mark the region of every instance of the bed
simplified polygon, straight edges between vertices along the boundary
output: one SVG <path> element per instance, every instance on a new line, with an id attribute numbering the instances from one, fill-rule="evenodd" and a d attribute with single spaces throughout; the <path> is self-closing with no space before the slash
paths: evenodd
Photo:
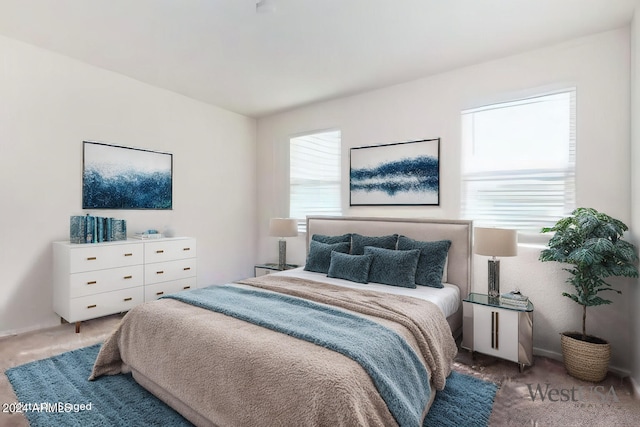
<path id="1" fill-rule="evenodd" d="M 198 426 L 271 425 L 391 426 L 420 425 L 438 390 L 443 389 L 457 350 L 453 339 L 460 334 L 462 326 L 462 299 L 468 294 L 471 274 L 471 240 L 472 226 L 471 221 L 340 217 L 307 217 L 307 267 L 311 268 L 318 243 L 313 236 L 349 236 L 349 251 L 339 259 L 378 260 L 377 249 L 366 245 L 364 256 L 349 253 L 355 246 L 353 235 L 370 238 L 394 235 L 403 236 L 406 242 L 449 241 L 441 289 L 418 285 L 415 289 L 342 279 L 334 268 L 331 275 L 300 269 L 239 281 L 233 284 L 180 293 L 172 297 L 140 305 L 131 310 L 104 344 L 98 356 L 90 379 L 131 371 L 136 381 Z M 390 254 L 414 257 L 417 248 Z M 338 260 L 337 250 L 330 250 Z"/>

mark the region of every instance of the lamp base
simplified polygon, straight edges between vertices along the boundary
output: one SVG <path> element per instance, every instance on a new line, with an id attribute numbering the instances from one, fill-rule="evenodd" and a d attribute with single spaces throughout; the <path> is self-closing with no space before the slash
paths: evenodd
<path id="1" fill-rule="evenodd" d="M 490 259 L 488 262 L 488 293 L 489 297 L 495 298 L 499 297 L 500 293 L 499 273 L 500 261 L 497 259 Z"/>
<path id="2" fill-rule="evenodd" d="M 281 270 L 285 270 L 286 266 L 286 240 L 284 239 L 280 239 L 279 242 L 279 256 L 278 269 Z"/>

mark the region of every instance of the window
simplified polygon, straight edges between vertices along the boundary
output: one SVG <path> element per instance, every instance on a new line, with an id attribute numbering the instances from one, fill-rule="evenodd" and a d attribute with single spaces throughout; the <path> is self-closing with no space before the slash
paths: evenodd
<path id="1" fill-rule="evenodd" d="M 328 131 L 290 138 L 290 217 L 298 219 L 299 231 L 306 231 L 306 215 L 341 215 L 341 197 L 340 193 L 341 175 L 341 131 Z"/>
<path id="2" fill-rule="evenodd" d="M 550 226 L 575 208 L 575 89 L 566 91 L 510 102 L 495 104 L 462 112 L 462 134 L 463 152 L 462 175 L 462 218 L 473 219 L 476 225 L 509 228 L 538 233 L 543 226 Z"/>

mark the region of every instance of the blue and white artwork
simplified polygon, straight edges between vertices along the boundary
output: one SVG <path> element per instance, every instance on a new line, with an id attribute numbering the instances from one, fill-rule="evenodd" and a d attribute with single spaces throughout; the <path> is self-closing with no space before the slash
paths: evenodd
<path id="1" fill-rule="evenodd" d="M 83 209 L 172 209 L 172 154 L 113 145 L 102 143 L 84 141 L 83 146 L 84 165 L 83 174 Z"/>
<path id="2" fill-rule="evenodd" d="M 439 205 L 439 139 L 424 140 L 383 145 L 352 148 L 350 152 L 350 206 L 365 205 Z"/>

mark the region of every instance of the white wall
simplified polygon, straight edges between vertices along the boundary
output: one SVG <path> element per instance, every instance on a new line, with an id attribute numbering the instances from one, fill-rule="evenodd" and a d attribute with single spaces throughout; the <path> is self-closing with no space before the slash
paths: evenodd
<path id="1" fill-rule="evenodd" d="M 632 211 L 631 228 L 633 241 L 636 245 L 640 245 L 640 171 L 637 166 L 640 165 L 640 6 L 636 6 L 631 28 L 631 155 L 631 191 Z M 630 348 L 632 352 L 632 358 L 631 375 L 637 395 L 640 395 L 640 315 L 634 315 L 631 327 L 631 335 Z M 631 306 L 636 308 L 640 307 L 640 281 L 637 281 L 630 295 Z"/>
<path id="2" fill-rule="evenodd" d="M 252 275 L 255 258 L 256 214 L 255 204 L 256 188 L 255 120 L 172 93 L 8 38 L 0 37 L 0 198 L 2 205 L 0 220 L 0 335 L 59 324 L 59 320 L 52 310 L 51 271 L 51 241 L 69 239 L 69 215 L 82 215 L 88 211 L 81 210 L 82 140 L 94 140 L 173 153 L 174 165 L 173 211 L 101 211 L 106 215 L 127 219 L 128 232 L 171 226 L 178 235 L 192 236 L 198 238 L 198 280 L 200 285 L 220 283 Z"/>
<path id="3" fill-rule="evenodd" d="M 631 219 L 630 194 L 629 67 L 630 33 L 627 27 L 559 45 L 469 67 L 368 93 L 318 104 L 258 120 L 258 211 L 259 261 L 273 261 L 277 258 L 276 239 L 267 237 L 268 219 L 272 216 L 288 216 L 288 139 L 291 134 L 331 128 L 341 129 L 343 145 L 343 176 L 348 177 L 350 147 L 441 137 L 441 205 L 437 207 L 349 207 L 348 178 L 344 179 L 342 198 L 345 215 L 458 218 L 460 205 L 460 112 L 464 109 L 547 90 L 572 86 L 577 86 L 577 204 L 602 210 L 628 223 Z M 580 328 L 580 307 L 560 295 L 565 288 L 565 276 L 559 265 L 537 261 L 540 248 L 521 246 L 519 257 L 502 260 L 502 288 L 517 286 L 531 297 L 536 306 L 534 318 L 534 346 L 538 353 L 559 357 L 560 347 L 558 332 Z M 619 287 L 625 294 L 614 297 L 616 305 L 589 309 L 587 331 L 610 340 L 613 347 L 612 367 L 628 372 L 631 366 L 631 356 L 628 350 L 632 312 L 629 284 L 623 281 Z M 304 263 L 304 236 L 289 240 L 288 261 Z M 475 259 L 475 291 L 486 290 L 486 257 Z"/>

